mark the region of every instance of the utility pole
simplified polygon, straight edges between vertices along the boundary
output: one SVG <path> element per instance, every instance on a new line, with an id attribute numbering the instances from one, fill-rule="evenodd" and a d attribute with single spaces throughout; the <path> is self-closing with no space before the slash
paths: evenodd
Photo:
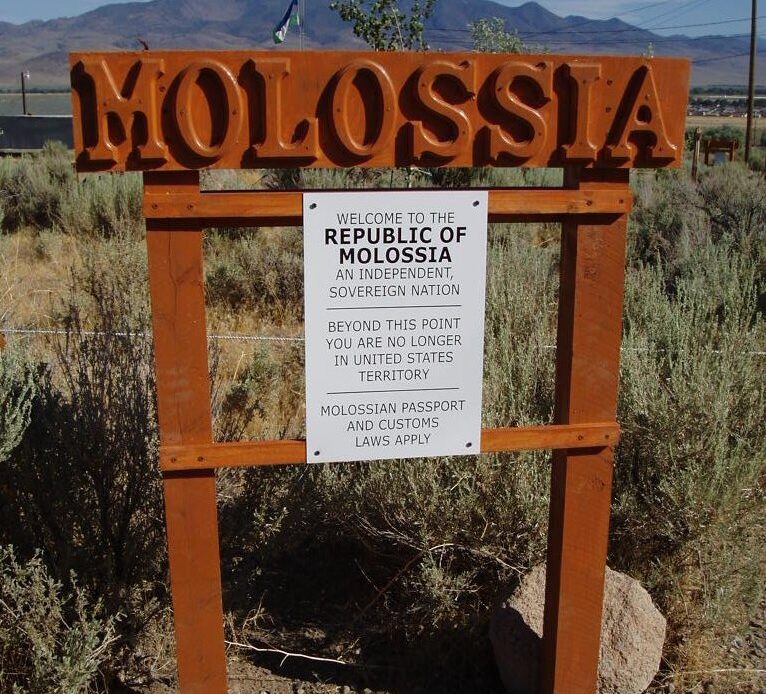
<path id="1" fill-rule="evenodd" d="M 28 71 L 22 71 L 20 75 L 21 82 L 22 98 L 22 105 L 23 115 L 27 115 L 26 98 L 26 79 L 29 79 L 30 75 Z"/>
<path id="2" fill-rule="evenodd" d="M 755 72 L 757 29 L 757 0 L 752 0 L 751 39 L 750 54 L 749 77 L 748 105 L 745 150 L 745 164 L 749 165 L 752 141 L 753 129 L 753 119 L 755 88 Z"/>

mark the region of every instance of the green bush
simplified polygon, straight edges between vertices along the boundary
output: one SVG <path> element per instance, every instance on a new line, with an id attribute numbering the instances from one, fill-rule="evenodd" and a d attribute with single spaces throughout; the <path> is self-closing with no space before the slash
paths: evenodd
<path id="1" fill-rule="evenodd" d="M 302 319 L 303 305 L 302 233 L 296 229 L 290 228 L 271 231 L 257 229 L 249 236 L 226 238 L 226 231 L 210 237 L 207 245 L 206 276 L 205 286 L 208 302 L 212 305 L 221 305 L 233 310 L 240 309 L 257 310 L 263 318 L 279 321 Z"/>
<path id="2" fill-rule="evenodd" d="M 116 638 L 113 618 L 105 617 L 100 602 L 92 604 L 85 590 L 72 578 L 72 593 L 65 593 L 61 584 L 51 577 L 40 557 L 36 556 L 24 563 L 18 561 L 11 546 L 0 546 L 0 664 L 0 689 L 11 694 L 57 694 L 94 691 L 100 667 L 109 659 Z"/>
<path id="3" fill-rule="evenodd" d="M 31 408 L 31 403 L 34 393 L 34 385 L 33 376 L 29 369 L 25 369 L 11 350 L 0 348 L 0 465 L 4 462 L 20 441 L 29 423 Z"/>
<path id="4" fill-rule="evenodd" d="M 61 224 L 64 231 L 75 234 L 102 237 L 141 240 L 144 234 L 144 225 L 142 207 L 142 182 L 140 174 L 126 173 L 124 174 L 98 174 L 85 177 L 78 186 L 74 187 L 62 206 L 61 215 Z"/>
<path id="5" fill-rule="evenodd" d="M 610 564 L 643 579 L 671 619 L 669 658 L 683 664 L 682 646 L 706 631 L 734 624 L 732 614 L 757 601 L 758 564 L 751 558 L 759 540 L 752 520 L 764 498 L 763 481 L 766 470 L 766 361 L 752 353 L 765 350 L 766 334 L 760 302 L 764 293 L 763 262 L 756 247 L 732 240 L 758 237 L 758 226 L 747 221 L 728 233 L 711 234 L 710 199 L 723 204 L 724 193 L 713 196 L 717 178 L 698 191 L 680 174 L 659 174 L 636 180 L 637 203 L 629 234 L 630 255 L 626 281 L 625 330 L 619 415 L 624 434 L 616 458 L 614 512 L 610 546 Z M 223 537 L 255 548 L 251 556 L 224 551 L 227 577 L 249 596 L 258 595 L 259 572 L 268 572 L 270 587 L 288 579 L 278 570 L 298 554 L 314 561 L 312 581 L 327 585 L 339 582 L 344 599 L 357 601 L 366 630 L 419 651 L 407 665 L 417 672 L 418 662 L 439 663 L 424 679 L 423 687 L 439 690 L 434 671 L 444 667 L 465 692 L 477 688 L 488 662 L 484 648 L 469 641 L 482 632 L 489 609 L 526 569 L 544 558 L 548 506 L 549 456 L 543 453 L 421 460 L 318 466 L 304 470 L 264 470 L 255 478 L 239 478 L 238 496 L 227 502 L 222 517 Z M 558 264 L 557 245 L 538 242 L 543 230 L 502 227 L 490 229 L 485 350 L 484 423 L 489 426 L 550 422 L 552 411 Z M 354 563 L 376 588 L 367 592 L 322 559 L 330 555 Z M 710 591 L 688 595 L 689 554 L 705 557 L 703 580 L 710 582 Z M 756 197 L 763 184 L 746 174 L 738 194 Z M 283 607 L 274 596 L 264 599 L 263 609 L 278 612 Z M 311 589 L 290 578 L 288 594 Z M 738 547 L 734 531 L 754 537 Z M 361 649 L 375 648 L 364 636 Z"/>
<path id="6" fill-rule="evenodd" d="M 748 249 L 766 240 L 766 184 L 761 174 L 751 171 L 740 163 L 732 163 L 721 166 L 712 167 L 705 172 L 700 181 L 699 190 L 704 210 L 710 220 L 714 240 L 728 238 Z"/>
<path id="7" fill-rule="evenodd" d="M 66 148 L 58 143 L 47 143 L 41 155 L 25 156 L 18 159 L 6 158 L 0 160 L 0 206 L 3 210 L 3 229 L 14 230 L 24 227 L 43 229 L 57 227 L 66 198 L 77 184 L 73 167 Z"/>
<path id="8" fill-rule="evenodd" d="M 667 660 L 680 670 L 725 667 L 727 643 L 750 618 L 762 597 L 763 567 L 756 558 L 765 539 L 758 518 L 766 498 L 763 482 L 766 475 L 766 363 L 762 355 L 766 344 L 766 327 L 757 301 L 766 288 L 758 276 L 757 262 L 735 248 L 709 242 L 691 252 L 670 282 L 659 266 L 634 269 L 628 273 L 625 306 L 625 330 L 619 410 L 622 433 L 616 461 L 610 564 L 642 580 L 669 620 Z M 734 691 L 724 684 L 714 692 Z"/>
<path id="9" fill-rule="evenodd" d="M 753 261 L 709 243 L 692 254 L 682 272 L 674 279 L 674 296 L 665 294 L 666 281 L 659 268 L 642 268 L 629 273 L 626 293 L 625 326 L 620 412 L 625 431 L 619 450 L 617 495 L 620 500 L 617 518 L 630 527 L 620 535 L 636 539 L 636 545 L 618 544 L 619 551 L 631 555 L 633 565 L 670 553 L 702 532 L 721 508 L 741 503 L 742 489 L 756 488 L 766 468 L 766 362 L 754 354 L 766 341 L 766 328 L 758 316 L 758 296 L 761 291 Z M 650 512 L 654 522 L 644 522 Z"/>
<path id="10" fill-rule="evenodd" d="M 139 174 L 98 174 L 85 177 L 78 182 L 69 153 L 61 143 L 47 143 L 41 153 L 15 159 L 7 158 L 0 161 L 0 223 L 5 231 L 14 231 L 27 227 L 37 230 L 55 229 L 78 235 L 132 238 L 139 238 L 143 235 L 142 196 L 141 178 Z"/>
<path id="11" fill-rule="evenodd" d="M 634 179 L 635 205 L 630 221 L 631 229 L 628 254 L 631 263 L 662 263 L 671 267 L 689 249 L 696 247 L 710 235 L 710 224 L 702 209 L 702 200 L 694 185 L 683 171 L 672 172 L 661 171 L 638 174 Z"/>
<path id="12" fill-rule="evenodd" d="M 161 488 L 157 462 L 157 438 L 151 344 L 144 334 L 148 324 L 145 305 L 128 301 L 135 277 L 124 261 L 131 257 L 123 252 L 120 272 L 115 274 L 113 264 L 86 257 L 84 267 L 76 277 L 78 293 L 71 296 L 62 309 L 63 335 L 53 341 L 53 364 L 37 372 L 28 428 L 0 471 L 0 542 L 14 545 L 27 556 L 40 547 L 54 577 L 64 581 L 73 570 L 92 595 L 102 600 L 107 614 L 125 613 L 118 629 L 126 637 L 138 634 L 156 607 L 156 599 L 164 597 L 164 538 L 161 514 Z"/>

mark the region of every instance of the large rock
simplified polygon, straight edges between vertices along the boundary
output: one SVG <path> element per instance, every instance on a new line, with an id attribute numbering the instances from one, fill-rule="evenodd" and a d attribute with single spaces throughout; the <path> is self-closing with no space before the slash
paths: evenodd
<path id="1" fill-rule="evenodd" d="M 598 686 L 598 694 L 640 694 L 646 690 L 658 671 L 665 636 L 666 620 L 654 605 L 649 595 L 636 580 L 607 568 L 602 623 Z M 501 678 L 508 694 L 538 694 L 538 673 L 545 593 L 545 564 L 536 567 L 527 575 L 512 596 L 493 613 L 490 625 L 490 636 Z"/>

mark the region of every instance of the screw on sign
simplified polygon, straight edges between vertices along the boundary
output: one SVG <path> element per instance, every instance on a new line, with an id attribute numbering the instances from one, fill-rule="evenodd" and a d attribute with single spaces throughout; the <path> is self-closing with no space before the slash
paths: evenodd
<path id="1" fill-rule="evenodd" d="M 215 443 L 212 436 L 204 300 L 202 227 L 303 224 L 304 202 L 301 191 L 201 192 L 198 172 L 203 168 L 453 166 L 563 166 L 564 186 L 544 189 L 488 189 L 482 212 L 484 222 L 561 221 L 562 225 L 554 424 L 546 426 L 484 429 L 461 442 L 463 454 L 528 449 L 553 449 L 541 683 L 543 693 L 582 694 L 595 692 L 612 477 L 612 449 L 619 437 L 616 415 L 627 215 L 632 201 L 628 180 L 629 169 L 680 166 L 690 63 L 681 59 L 593 56 L 331 52 L 145 51 L 70 55 L 77 171 L 143 171 L 163 476 L 180 691 L 220 694 L 227 689 L 214 468 L 307 463 L 306 440 Z M 411 251 L 374 248 L 374 236 L 329 234 L 324 241 L 350 263 L 397 273 L 410 261 L 444 272 L 454 266 L 456 248 L 436 240 L 421 227 Z M 395 378 L 397 358 L 381 352 L 370 379 Z M 362 271 L 338 274 L 337 288 L 348 292 L 368 277 Z M 406 314 L 394 328 L 405 331 L 419 319 Z M 363 345 L 376 347 L 380 335 L 367 334 Z M 416 212 L 409 198 L 404 213 Z M 319 447 L 307 451 L 321 458 Z"/>

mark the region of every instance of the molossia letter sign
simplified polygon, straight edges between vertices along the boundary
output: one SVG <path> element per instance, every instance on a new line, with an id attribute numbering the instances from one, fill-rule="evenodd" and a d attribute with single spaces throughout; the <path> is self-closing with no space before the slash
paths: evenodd
<path id="1" fill-rule="evenodd" d="M 398 192 L 304 193 L 304 230 L 307 458 L 309 462 L 341 461 L 470 454 L 480 452 L 487 213 L 487 191 L 418 191 Z"/>
<path id="2" fill-rule="evenodd" d="M 150 51 L 131 53 L 75 53 L 70 57 L 78 171 L 222 168 L 394 166 L 562 166 L 566 164 L 612 168 L 663 167 L 681 164 L 689 61 L 669 58 L 448 53 L 324 52 L 320 53 L 222 51 L 218 52 Z"/>

